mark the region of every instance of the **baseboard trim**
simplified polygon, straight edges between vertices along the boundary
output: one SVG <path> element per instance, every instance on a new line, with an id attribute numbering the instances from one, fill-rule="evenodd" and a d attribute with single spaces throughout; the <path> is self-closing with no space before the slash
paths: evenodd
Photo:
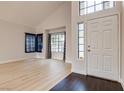
<path id="1" fill-rule="evenodd" d="M 76 73 L 80 74 L 87 75 L 85 71 L 83 71 L 77 70 L 72 68 L 72 71 L 70 71 Z"/>
<path id="2" fill-rule="evenodd" d="M 22 58 L 18 59 L 14 59 L 5 61 L 1 61 L 0 64 L 9 63 L 19 61 L 31 59 L 35 59 L 33 58 Z"/>
<path id="3" fill-rule="evenodd" d="M 124 82 L 121 78 L 120 81 L 120 82 L 122 86 L 122 87 L 124 91 Z"/>

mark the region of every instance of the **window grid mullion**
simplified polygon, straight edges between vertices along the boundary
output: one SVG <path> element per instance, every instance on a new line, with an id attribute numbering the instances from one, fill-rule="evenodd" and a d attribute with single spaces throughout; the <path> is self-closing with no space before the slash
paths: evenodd
<path id="1" fill-rule="evenodd" d="M 96 10 L 96 2 L 94 0 L 94 13 Z"/>
<path id="2" fill-rule="evenodd" d="M 54 50 L 55 48 L 54 52 L 62 52 L 62 46 L 65 46 L 63 45 L 64 43 L 63 44 L 64 41 L 60 39 L 63 34 L 59 33 L 61 34 L 55 34 L 54 36 L 54 40 L 55 40 L 52 45 L 54 46 L 52 46 Z"/>
<path id="3" fill-rule="evenodd" d="M 104 2 L 100 3 L 89 6 L 85 5 L 87 6 L 83 8 L 78 8 L 81 10 L 92 7 L 97 5 L 104 4 L 102 3 Z M 106 2 L 105 1 L 105 3 L 106 3 Z M 79 5 L 80 5 L 80 4 L 79 3 Z"/>
<path id="4" fill-rule="evenodd" d="M 103 11 L 105 8 L 105 2 L 103 2 L 103 6 L 102 4 L 103 7 Z"/>
<path id="5" fill-rule="evenodd" d="M 94 1 L 94 5 L 88 6 L 88 2 L 87 1 L 81 2 L 79 0 L 79 15 L 82 16 L 80 15 L 84 15 L 88 14 L 88 8 L 93 7 L 94 7 L 94 12 L 98 11 L 96 10 L 96 6 L 101 4 L 102 6 L 102 10 L 99 11 L 105 10 L 105 3 L 110 2 L 111 1 L 103 1 L 99 3 L 96 3 L 96 1 Z M 82 8 L 81 9 L 81 5 L 82 3 L 86 4 L 86 6 Z M 113 0 L 113 8 L 115 6 L 115 2 Z M 81 10 L 84 10 L 83 14 L 81 14 Z M 86 13 L 84 13 L 85 11 L 86 9 Z M 109 4 L 110 4 L 111 3 L 109 3 Z M 110 8 L 111 8 L 111 7 L 110 6 Z"/>
<path id="6" fill-rule="evenodd" d="M 81 37 L 79 36 L 79 32 L 82 31 L 84 33 L 84 30 L 80 30 L 79 26 L 80 24 L 83 24 L 83 29 L 84 29 L 84 24 L 83 23 L 80 23 L 78 24 L 78 58 L 82 57 L 81 56 L 80 53 L 84 53 L 84 51 L 80 51 L 80 46 L 84 45 L 84 44 L 81 44 L 79 42 L 80 41 L 80 38 L 84 39 L 84 37 Z M 81 47 L 84 48 L 84 47 Z M 84 50 L 84 49 L 83 50 Z M 82 56 L 83 57 L 83 56 Z"/>

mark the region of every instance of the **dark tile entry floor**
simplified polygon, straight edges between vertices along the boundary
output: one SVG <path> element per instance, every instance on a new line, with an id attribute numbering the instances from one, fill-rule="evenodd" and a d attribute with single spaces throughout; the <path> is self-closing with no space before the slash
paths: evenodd
<path id="1" fill-rule="evenodd" d="M 121 84 L 117 82 L 112 81 L 98 78 L 95 77 L 82 75 L 74 73 L 72 73 L 60 82 L 54 87 L 49 91 L 121 91 L 123 90 Z"/>

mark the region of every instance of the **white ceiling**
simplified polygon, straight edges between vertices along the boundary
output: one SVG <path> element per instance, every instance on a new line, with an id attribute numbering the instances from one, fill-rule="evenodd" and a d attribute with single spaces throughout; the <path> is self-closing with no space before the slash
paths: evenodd
<path id="1" fill-rule="evenodd" d="M 18 23 L 16 24 L 21 24 L 32 27 L 36 27 L 39 24 L 52 13 L 61 5 L 65 2 L 59 1 L 0 1 L 0 19 L 5 20 L 11 22 Z"/>

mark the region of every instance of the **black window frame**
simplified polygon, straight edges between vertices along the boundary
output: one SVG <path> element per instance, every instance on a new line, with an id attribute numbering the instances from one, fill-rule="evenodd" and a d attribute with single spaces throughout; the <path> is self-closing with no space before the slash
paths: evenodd
<path id="1" fill-rule="evenodd" d="M 43 46 L 43 34 L 39 34 L 29 33 L 25 33 L 25 53 L 29 53 L 42 52 Z M 34 37 L 35 39 L 34 38 L 35 43 L 34 41 L 35 49 L 33 50 L 27 50 L 27 46 L 28 46 L 27 40 L 28 36 Z M 41 37 L 41 49 L 39 51 L 38 47 L 38 42 L 39 44 L 38 39 L 38 37 Z M 31 46 L 30 45 L 30 47 L 31 47 Z"/>
<path id="2" fill-rule="evenodd" d="M 42 52 L 43 44 L 43 34 L 36 34 L 36 45 L 35 43 L 36 47 L 35 45 L 36 49 L 35 51 L 38 52 Z M 37 39 L 40 38 L 41 40 L 41 42 Z"/>
<path id="3" fill-rule="evenodd" d="M 28 52 L 27 47 L 28 45 L 27 40 L 28 36 L 34 37 L 36 39 L 36 35 L 32 33 L 25 33 L 25 53 L 34 53 L 36 51 L 34 50 L 31 51 L 30 49 Z M 35 40 L 35 41 L 36 41 L 37 40 Z"/>

